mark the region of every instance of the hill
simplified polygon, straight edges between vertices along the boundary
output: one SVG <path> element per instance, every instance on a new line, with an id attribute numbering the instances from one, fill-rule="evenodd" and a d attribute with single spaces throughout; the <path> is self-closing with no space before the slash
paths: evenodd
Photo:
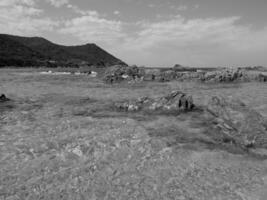
<path id="1" fill-rule="evenodd" d="M 68 46 L 60 45 L 53 43 L 49 41 L 44 38 L 38 37 L 23 37 L 4 34 L 0 34 L 0 66 L 30 66 L 28 65 L 37 66 L 43 65 L 48 66 L 70 66 L 87 65 L 108 66 L 118 64 L 123 62 L 99 47 L 95 44 L 88 44 L 77 46 Z"/>

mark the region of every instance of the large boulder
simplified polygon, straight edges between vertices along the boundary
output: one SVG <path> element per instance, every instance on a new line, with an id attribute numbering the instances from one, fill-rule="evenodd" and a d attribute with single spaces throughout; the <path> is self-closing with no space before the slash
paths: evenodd
<path id="1" fill-rule="evenodd" d="M 153 98 L 145 97 L 140 98 L 137 100 L 122 102 L 116 103 L 115 106 L 117 109 L 125 111 L 137 111 L 141 110 L 146 111 L 154 111 L 171 112 L 175 112 L 175 113 L 183 111 L 191 111 L 194 107 L 193 99 L 192 96 L 186 94 L 180 91 L 175 91 L 164 97 Z"/>
<path id="2" fill-rule="evenodd" d="M 258 148 L 267 147 L 267 131 L 266 120 L 258 113 L 254 110 L 245 105 L 243 102 L 237 99 L 229 98 L 225 98 L 220 96 L 212 97 L 208 104 L 207 108 L 207 112 L 212 115 L 215 120 L 213 121 L 216 125 L 221 131 L 225 138 L 243 147 L 256 147 Z"/>

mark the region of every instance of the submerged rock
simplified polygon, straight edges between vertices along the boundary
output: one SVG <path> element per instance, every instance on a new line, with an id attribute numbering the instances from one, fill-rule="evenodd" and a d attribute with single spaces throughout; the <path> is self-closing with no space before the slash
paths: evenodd
<path id="1" fill-rule="evenodd" d="M 219 96 L 214 96 L 209 102 L 207 109 L 208 113 L 212 115 L 215 119 L 216 126 L 220 128 L 222 132 L 229 141 L 232 141 L 237 144 L 247 148 L 251 147 L 255 147 L 259 148 L 263 147 L 267 147 L 267 131 L 266 120 L 258 113 L 254 110 L 245 105 L 242 101 L 238 100 L 239 99 L 226 98 Z"/>
<path id="2" fill-rule="evenodd" d="M 9 101 L 11 100 L 4 95 L 6 94 L 1 94 L 0 99 L 0 103 Z"/>
<path id="3" fill-rule="evenodd" d="M 180 91 L 175 91 L 166 96 L 157 98 L 142 97 L 137 100 L 124 102 L 116 103 L 115 106 L 117 109 L 125 111 L 137 111 L 141 110 L 148 111 L 159 111 L 172 112 L 189 111 L 193 109 L 195 105 L 194 105 L 192 96 L 186 94 Z"/>

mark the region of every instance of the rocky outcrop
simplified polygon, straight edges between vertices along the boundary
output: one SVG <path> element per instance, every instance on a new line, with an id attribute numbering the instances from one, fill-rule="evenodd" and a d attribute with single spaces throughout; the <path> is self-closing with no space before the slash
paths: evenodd
<path id="1" fill-rule="evenodd" d="M 104 80 L 105 82 L 110 84 L 123 81 L 124 80 L 129 80 L 127 81 L 134 80 L 135 80 L 140 78 L 145 75 L 141 68 L 139 68 L 136 66 L 117 65 L 116 65 L 107 69 L 104 76 Z"/>
<path id="2" fill-rule="evenodd" d="M 244 69 L 240 68 L 229 68 L 221 70 L 208 72 L 203 75 L 202 76 L 200 79 L 202 82 L 219 82 L 223 83 L 238 82 L 247 82 L 252 81 L 263 82 L 267 82 L 267 75 L 266 75 L 262 73 L 251 73 L 248 71 Z"/>
<path id="3" fill-rule="evenodd" d="M 265 119 L 258 113 L 255 110 L 251 109 L 238 99 L 229 98 L 225 98 L 220 96 L 216 96 L 212 97 L 208 104 L 207 108 L 207 112 L 212 115 L 214 118 L 213 124 L 214 123 L 218 129 L 219 128 L 221 132 L 224 136 L 224 139 L 246 148 L 251 147 L 256 147 L 258 148 L 267 147 L 267 127 Z"/>
<path id="4" fill-rule="evenodd" d="M 129 101 L 117 103 L 115 105 L 116 108 L 123 111 L 138 111 L 142 110 L 147 111 L 153 111 L 172 112 L 191 111 L 195 106 L 193 102 L 193 100 L 192 96 L 186 94 L 180 91 L 175 91 L 164 97 L 155 98 L 143 97 L 133 101 Z"/>
<path id="5" fill-rule="evenodd" d="M 228 68 L 226 69 L 225 69 L 217 71 L 208 72 L 204 75 L 202 76 L 201 81 L 206 82 L 226 82 L 243 81 L 248 81 L 249 79 L 248 74 L 243 70 L 239 68 Z"/>
<path id="6" fill-rule="evenodd" d="M 257 81 L 262 82 L 267 82 L 267 75 L 262 74 L 258 74 L 258 76 L 256 78 Z"/>
<path id="7" fill-rule="evenodd" d="M 119 65 L 115 65 L 107 69 L 104 76 L 104 81 L 110 84 L 120 82 L 124 80 L 131 81 L 139 80 L 143 81 L 149 81 L 166 82 L 174 80 L 181 81 L 196 81 L 218 83 L 246 82 L 253 81 L 263 82 L 267 82 L 267 75 L 260 73 L 251 73 L 243 68 L 223 68 L 216 70 L 209 71 L 192 69 L 190 68 L 187 70 L 178 66 L 179 70 L 178 71 L 176 66 L 172 69 L 167 70 L 157 69 L 147 69 L 134 66 Z"/>
<path id="8" fill-rule="evenodd" d="M 4 95 L 6 94 L 1 94 L 0 99 L 0 103 L 6 102 L 11 100 Z"/>

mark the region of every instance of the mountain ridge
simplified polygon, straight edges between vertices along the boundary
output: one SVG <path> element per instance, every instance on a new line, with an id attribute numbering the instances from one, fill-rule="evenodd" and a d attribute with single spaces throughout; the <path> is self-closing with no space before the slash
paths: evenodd
<path id="1" fill-rule="evenodd" d="M 67 46 L 54 43 L 44 38 L 40 37 L 26 37 L 4 34 L 0 34 L 0 66 L 25 66 L 30 65 L 35 66 L 46 65 L 51 65 L 52 62 L 54 66 L 55 65 L 70 66 L 89 65 L 95 65 L 104 67 L 119 64 L 125 64 L 124 62 L 109 53 L 94 43 L 89 43 L 82 45 Z"/>

